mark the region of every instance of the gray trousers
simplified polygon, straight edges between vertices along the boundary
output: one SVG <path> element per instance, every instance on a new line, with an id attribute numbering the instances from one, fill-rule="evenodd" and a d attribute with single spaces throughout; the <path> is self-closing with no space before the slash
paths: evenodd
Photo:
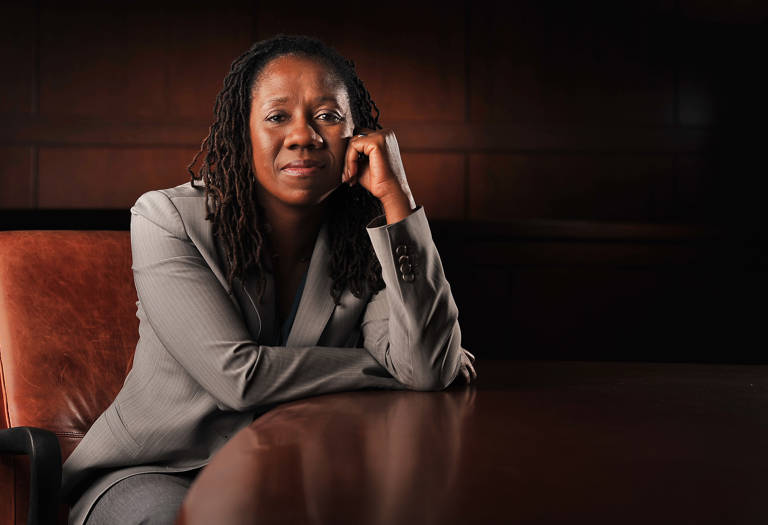
<path id="1" fill-rule="evenodd" d="M 86 521 L 86 525 L 104 525 L 173 524 L 188 489 L 199 470 L 174 474 L 147 473 L 135 475 L 120 481 L 107 490 L 96 502 Z"/>

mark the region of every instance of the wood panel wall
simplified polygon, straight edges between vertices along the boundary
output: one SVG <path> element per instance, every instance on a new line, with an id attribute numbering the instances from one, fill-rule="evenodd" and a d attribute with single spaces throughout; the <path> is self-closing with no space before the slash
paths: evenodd
<path id="1" fill-rule="evenodd" d="M 591 1 L 583 2 L 346 3 L 274 2 L 51 2 L 3 4 L 4 31 L 0 33 L 0 159 L 0 210 L 26 210 L 127 209 L 143 191 L 180 184 L 187 178 L 185 167 L 208 130 L 214 98 L 231 61 L 254 41 L 282 32 L 317 35 L 352 59 L 382 113 L 381 123 L 396 130 L 413 193 L 435 223 L 457 295 L 465 305 L 465 339 L 489 355 L 624 358 L 719 359 L 725 351 L 702 351 L 703 343 L 727 339 L 727 333 L 752 334 L 759 322 L 746 307 L 733 315 L 733 306 L 767 291 L 765 272 L 764 137 L 766 83 L 760 79 L 768 13 L 764 3 L 676 0 Z M 738 359 L 755 359 L 742 344 Z M 722 276 L 726 269 L 732 277 L 731 288 Z M 717 321 L 734 315 L 720 330 Z"/>

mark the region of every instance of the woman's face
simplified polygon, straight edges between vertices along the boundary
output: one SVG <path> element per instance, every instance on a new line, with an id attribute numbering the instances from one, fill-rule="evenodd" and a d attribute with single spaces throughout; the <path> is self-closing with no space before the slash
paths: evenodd
<path id="1" fill-rule="evenodd" d="M 259 200 L 262 205 L 312 206 L 322 202 L 340 183 L 346 148 L 354 128 L 348 94 L 343 84 L 327 66 L 310 58 L 285 55 L 268 62 L 253 84 L 250 119 L 250 136 L 253 154 L 253 167 L 259 186 Z"/>

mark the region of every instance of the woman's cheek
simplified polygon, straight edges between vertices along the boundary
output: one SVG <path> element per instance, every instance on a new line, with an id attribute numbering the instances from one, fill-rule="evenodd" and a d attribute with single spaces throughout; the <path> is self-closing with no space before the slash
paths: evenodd
<path id="1" fill-rule="evenodd" d="M 341 177 L 343 167 L 342 163 L 338 157 L 334 159 L 332 169 L 332 173 L 336 176 Z"/>
<path id="2" fill-rule="evenodd" d="M 336 170 L 340 177 L 346 160 L 347 144 L 348 141 L 344 140 L 334 153 L 335 170 Z"/>

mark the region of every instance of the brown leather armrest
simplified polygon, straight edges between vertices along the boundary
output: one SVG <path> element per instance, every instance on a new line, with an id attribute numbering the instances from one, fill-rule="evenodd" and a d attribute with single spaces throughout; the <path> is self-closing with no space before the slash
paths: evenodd
<path id="1" fill-rule="evenodd" d="M 54 433 L 42 429 L 31 427 L 14 427 L 6 429 L 0 429 L 0 453 L 25 454 L 30 456 L 30 496 L 27 523 L 31 524 L 52 525 L 57 523 L 59 504 L 59 493 L 61 482 L 61 454 L 59 442 Z"/>

